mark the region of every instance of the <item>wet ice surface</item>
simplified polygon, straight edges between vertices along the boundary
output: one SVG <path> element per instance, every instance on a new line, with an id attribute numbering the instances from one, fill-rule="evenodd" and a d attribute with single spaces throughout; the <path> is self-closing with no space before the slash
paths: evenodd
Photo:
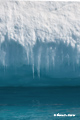
<path id="1" fill-rule="evenodd" d="M 25 88 L 19 87 L 3 87 L 1 88 L 0 89 L 0 120 L 50 120 L 48 119 L 53 120 L 53 119 L 56 120 L 58 119 L 63 120 L 61 119 L 70 120 L 68 119 L 73 120 L 80 119 L 80 87 L 23 87 Z M 65 114 L 74 114 L 77 116 L 73 117 L 54 117 L 54 114 L 58 114 L 56 113 Z"/>

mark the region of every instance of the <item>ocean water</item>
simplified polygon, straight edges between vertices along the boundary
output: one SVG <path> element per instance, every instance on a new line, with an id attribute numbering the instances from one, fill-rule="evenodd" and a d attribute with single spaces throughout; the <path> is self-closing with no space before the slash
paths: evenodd
<path id="1" fill-rule="evenodd" d="M 0 87 L 0 120 L 60 120 L 80 120 L 80 87 L 72 87 L 68 86 L 70 87 Z M 67 117 L 57 116 L 55 118 L 54 114 L 59 114 L 57 113 L 62 114 L 75 114 L 75 117 L 72 117 L 66 116 Z"/>

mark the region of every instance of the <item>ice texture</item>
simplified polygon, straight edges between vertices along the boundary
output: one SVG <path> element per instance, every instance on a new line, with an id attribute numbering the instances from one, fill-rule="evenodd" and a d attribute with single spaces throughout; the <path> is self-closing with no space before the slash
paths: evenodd
<path id="1" fill-rule="evenodd" d="M 70 77 L 79 77 L 80 75 L 80 2 L 53 2 L 55 1 L 49 2 L 51 1 L 47 2 L 46 1 L 42 2 L 38 1 L 39 2 L 31 1 L 2 1 L 4 2 L 0 2 L 0 76 L 1 80 L 9 79 L 9 77 L 13 75 L 13 77 L 15 73 L 18 74 L 22 75 L 24 73 L 26 77 L 24 78 L 27 80 L 29 76 L 34 76 L 32 77 L 34 80 L 36 75 L 39 79 L 43 76 L 44 76 L 52 78 L 57 78 L 61 77 L 61 78 L 65 77 L 69 78 Z M 12 70 L 12 74 L 10 74 L 9 70 Z M 8 76 L 8 78 L 5 77 Z M 3 70 L 4 72 L 1 71 Z M 20 80 L 20 75 L 19 78 Z"/>

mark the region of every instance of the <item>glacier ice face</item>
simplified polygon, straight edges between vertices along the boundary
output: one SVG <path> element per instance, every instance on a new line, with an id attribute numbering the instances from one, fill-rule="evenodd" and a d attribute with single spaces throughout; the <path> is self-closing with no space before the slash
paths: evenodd
<path id="1" fill-rule="evenodd" d="M 5 2 L 7 1 L 3 2 L 0 2 L 0 69 L 1 74 L 0 77 L 2 80 L 5 79 L 9 79 L 9 72 L 12 71 L 11 77 L 12 76 L 16 75 L 14 74 L 25 74 L 25 78 L 26 80 L 29 76 L 33 76 L 34 80 L 37 75 L 39 79 L 42 77 L 47 76 L 52 78 L 56 77 L 79 77 L 80 75 L 79 70 L 80 72 L 80 3 L 78 2 L 33 2 L 11 1 Z M 5 74 L 5 75 L 4 79 L 2 76 Z M 18 75 L 19 79 L 21 79 L 19 75 Z M 1 72 L 2 70 L 5 72 Z M 8 76 L 8 78 L 5 77 Z"/>

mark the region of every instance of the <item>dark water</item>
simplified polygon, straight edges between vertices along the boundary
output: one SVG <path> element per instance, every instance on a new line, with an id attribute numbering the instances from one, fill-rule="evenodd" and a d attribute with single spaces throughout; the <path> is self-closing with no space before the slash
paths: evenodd
<path id="1" fill-rule="evenodd" d="M 80 87 L 1 87 L 0 90 L 0 120 L 60 120 L 80 120 Z M 54 117 L 54 114 L 58 114 L 56 113 L 63 114 L 74 114 L 77 116 L 73 117 L 57 117 L 59 116 Z"/>

